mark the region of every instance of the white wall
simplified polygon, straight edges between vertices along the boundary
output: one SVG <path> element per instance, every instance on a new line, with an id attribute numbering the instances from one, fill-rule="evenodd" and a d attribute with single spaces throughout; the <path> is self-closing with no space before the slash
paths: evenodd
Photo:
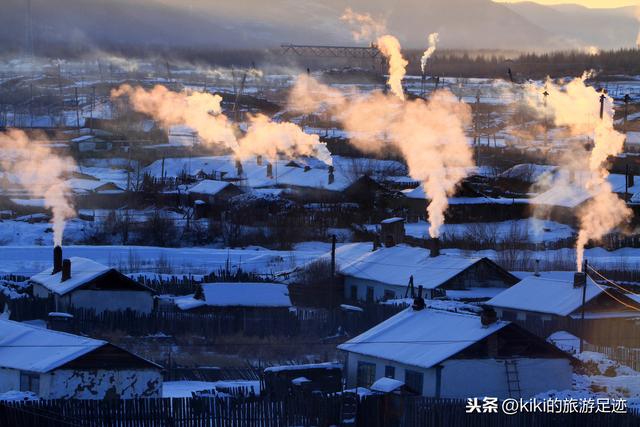
<path id="1" fill-rule="evenodd" d="M 159 369 L 133 370 L 65 370 L 59 369 L 40 376 L 40 397 L 47 399 L 67 398 L 82 399 L 102 399 L 106 397 L 116 397 L 128 399 L 133 398 L 157 398 L 162 396 L 162 376 Z"/>
<path id="2" fill-rule="evenodd" d="M 41 285 L 34 283 L 33 286 L 33 296 L 39 298 L 46 298 L 49 296 L 50 292 L 48 289 Z"/>
<path id="3" fill-rule="evenodd" d="M 2 393 L 13 390 L 20 390 L 20 372 L 19 370 L 4 368 L 0 368 L 0 393 Z"/>
<path id="4" fill-rule="evenodd" d="M 443 367 L 441 374 L 441 397 L 457 398 L 478 397 L 486 396 L 504 398 L 509 397 L 506 370 L 504 360 L 486 359 L 476 359 L 462 360 L 450 359 L 442 363 Z M 539 359 L 519 358 L 513 359 L 517 361 L 521 393 L 522 398 L 527 398 L 544 391 L 571 389 L 572 368 L 568 359 Z"/>
<path id="5" fill-rule="evenodd" d="M 80 308 L 94 309 L 98 313 L 105 311 L 116 311 L 128 309 L 143 313 L 149 313 L 153 310 L 154 302 L 151 292 L 137 291 L 115 290 L 111 291 L 99 290 L 84 290 L 80 289 L 70 293 L 70 304 L 75 307 Z"/>
<path id="6" fill-rule="evenodd" d="M 452 359 L 442 362 L 440 397 L 456 398 L 479 397 L 486 396 L 504 398 L 509 397 L 505 365 L 504 360 L 486 359 Z M 527 398 L 539 393 L 551 390 L 564 390 L 572 388 L 572 368 L 568 359 L 542 359 L 518 358 L 513 360 L 517 360 L 520 383 L 521 397 Z M 359 361 L 376 364 L 376 380 L 384 376 L 385 366 L 395 366 L 395 378 L 404 382 L 406 369 L 423 373 L 423 396 L 436 396 L 437 369 L 433 368 L 428 369 L 415 367 L 381 359 L 352 353 L 348 353 L 346 369 L 347 388 L 356 388 L 357 380 L 357 366 Z"/>
<path id="7" fill-rule="evenodd" d="M 371 286 L 374 290 L 374 301 L 378 301 L 383 299 L 385 290 L 391 291 L 395 293 L 395 298 L 403 298 L 406 291 L 406 286 L 401 286 L 385 284 L 384 283 L 371 280 L 361 279 L 347 276 L 345 279 L 344 294 L 345 298 L 350 299 L 351 297 L 351 286 L 357 286 L 357 296 L 359 301 L 366 301 L 367 293 L 367 287 Z"/>

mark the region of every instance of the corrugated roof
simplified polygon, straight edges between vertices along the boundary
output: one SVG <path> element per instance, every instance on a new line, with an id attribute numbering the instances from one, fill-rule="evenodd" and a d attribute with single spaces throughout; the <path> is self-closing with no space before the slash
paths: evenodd
<path id="1" fill-rule="evenodd" d="M 573 283 L 573 274 L 561 279 L 532 276 L 527 277 L 518 283 L 502 292 L 487 302 L 491 306 L 510 309 L 552 314 L 565 317 L 582 306 L 582 288 L 574 288 Z M 587 302 L 601 294 L 603 290 L 592 281 L 589 277 L 587 281 L 586 298 Z"/>
<path id="2" fill-rule="evenodd" d="M 43 373 L 48 372 L 96 349 L 106 344 L 106 341 L 98 340 L 56 331 L 49 330 L 35 326 L 7 320 L 0 320 L 0 367 Z"/>
<path id="3" fill-rule="evenodd" d="M 509 322 L 498 321 L 486 327 L 482 326 L 479 316 L 436 310 L 426 309 L 415 312 L 411 307 L 407 309 L 338 347 L 342 350 L 393 361 L 407 365 L 425 368 L 429 368 L 453 356 L 473 344 L 496 332 L 509 324 Z"/>

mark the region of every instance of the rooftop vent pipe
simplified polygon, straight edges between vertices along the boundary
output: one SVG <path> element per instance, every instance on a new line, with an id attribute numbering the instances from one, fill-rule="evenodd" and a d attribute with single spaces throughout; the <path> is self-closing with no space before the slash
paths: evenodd
<path id="1" fill-rule="evenodd" d="M 61 271 L 62 269 L 63 260 L 62 255 L 62 250 L 61 246 L 57 245 L 56 245 L 53 250 L 53 264 L 52 275 L 57 273 Z"/>
<path id="2" fill-rule="evenodd" d="M 62 263 L 62 274 L 61 281 L 63 282 L 70 279 L 71 277 L 71 261 L 68 259 L 64 259 Z"/>
<path id="3" fill-rule="evenodd" d="M 422 296 L 423 286 L 419 284 L 418 289 L 418 293 L 417 297 L 414 298 L 414 301 L 412 307 L 414 311 L 419 311 L 425 309 L 426 305 L 425 304 L 424 298 Z"/>
<path id="4" fill-rule="evenodd" d="M 586 286 L 586 273 L 584 272 L 575 272 L 574 275 L 573 287 L 575 288 L 579 288 L 583 286 Z"/>

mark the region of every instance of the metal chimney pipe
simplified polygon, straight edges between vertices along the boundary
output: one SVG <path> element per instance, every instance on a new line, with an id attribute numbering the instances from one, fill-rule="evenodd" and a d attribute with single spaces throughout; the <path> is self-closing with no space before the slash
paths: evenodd
<path id="1" fill-rule="evenodd" d="M 63 260 L 62 256 L 62 250 L 61 246 L 57 245 L 56 245 L 53 250 L 53 264 L 52 275 L 57 273 L 61 271 L 62 269 Z"/>
<path id="2" fill-rule="evenodd" d="M 68 259 L 64 259 L 62 263 L 62 274 L 61 281 L 63 282 L 70 279 L 71 277 L 71 261 Z"/>

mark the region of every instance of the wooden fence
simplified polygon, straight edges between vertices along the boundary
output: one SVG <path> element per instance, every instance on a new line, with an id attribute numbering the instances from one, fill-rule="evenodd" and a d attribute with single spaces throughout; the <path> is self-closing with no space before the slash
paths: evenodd
<path id="1" fill-rule="evenodd" d="M 0 402 L 0 427 L 114 426 L 119 427 L 166 426 L 176 427 L 187 426 L 262 426 L 266 427 L 351 425 L 357 427 L 404 426 L 408 427 L 429 426 L 466 427 L 474 426 L 493 427 L 519 426 L 554 427 L 560 425 L 574 427 L 626 427 L 637 426 L 640 422 L 637 413 L 617 414 L 596 413 L 586 414 L 564 414 L 520 413 L 513 415 L 499 413 L 466 413 L 464 401 L 415 397 L 383 396 L 370 396 L 359 400 L 348 394 L 322 395 L 290 396 L 282 400 L 271 400 L 265 397 L 254 396 L 231 398 L 199 398 L 120 400 L 108 401 L 82 400 L 29 401 L 25 402 Z"/>
<path id="2" fill-rule="evenodd" d="M 637 371 L 640 371 L 640 348 L 617 347 L 613 347 L 598 345 L 594 345 L 587 342 L 584 345 L 584 351 L 592 351 L 604 354 L 610 359 L 616 361 L 621 364 L 629 367 Z"/>

